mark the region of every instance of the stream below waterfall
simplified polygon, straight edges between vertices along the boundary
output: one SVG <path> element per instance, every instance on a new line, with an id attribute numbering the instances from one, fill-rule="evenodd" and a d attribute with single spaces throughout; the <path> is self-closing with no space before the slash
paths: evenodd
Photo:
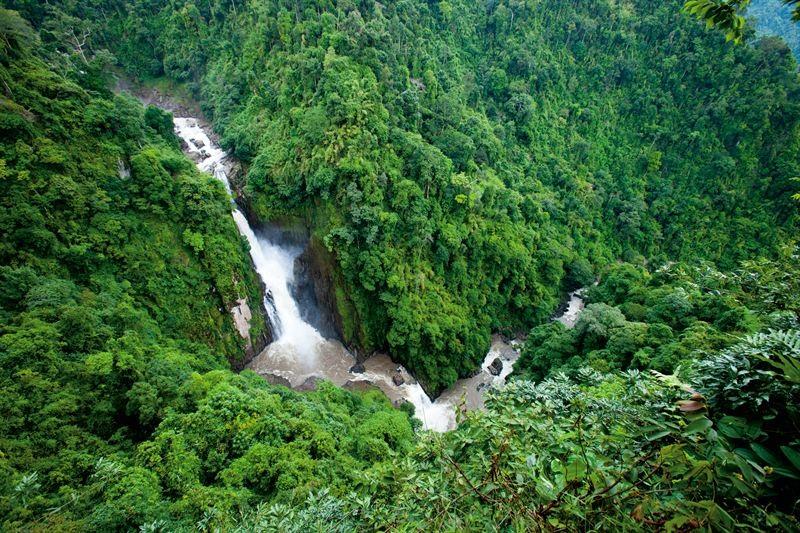
<path id="1" fill-rule="evenodd" d="M 503 386 L 519 355 L 516 341 L 506 342 L 496 335 L 479 371 L 472 377 L 459 380 L 433 402 L 421 386 L 406 369 L 383 354 L 373 355 L 363 362 L 363 368 L 355 368 L 356 359 L 338 340 L 327 338 L 304 317 L 319 313 L 310 313 L 299 305 L 296 292 L 300 280 L 295 279 L 296 263 L 304 248 L 303 243 L 282 237 L 280 232 L 251 227 L 244 215 L 233 202 L 232 215 L 240 232 L 248 241 L 253 262 L 257 272 L 267 290 L 264 303 L 273 331 L 274 341 L 250 362 L 248 368 L 275 382 L 280 382 L 301 388 L 312 387 L 315 379 L 327 379 L 337 385 L 353 389 L 370 385 L 379 387 L 396 405 L 406 400 L 415 406 L 415 416 L 421 420 L 424 428 L 439 431 L 448 431 L 456 426 L 456 408 L 461 405 L 467 410 L 482 409 L 484 392 L 491 388 Z M 214 143 L 199 121 L 193 118 L 174 118 L 176 134 L 185 142 L 187 154 L 196 161 L 200 170 L 211 174 L 224 183 L 227 192 L 232 195 L 228 177 L 230 165 L 226 152 Z M 571 293 L 566 312 L 556 318 L 568 327 L 573 326 L 583 307 L 580 290 Z M 304 302 L 305 307 L 314 306 L 313 302 Z"/>

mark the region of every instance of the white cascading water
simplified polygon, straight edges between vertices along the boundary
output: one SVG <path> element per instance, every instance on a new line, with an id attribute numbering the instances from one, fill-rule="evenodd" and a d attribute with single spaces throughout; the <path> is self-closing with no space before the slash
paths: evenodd
<path id="1" fill-rule="evenodd" d="M 313 367 L 317 356 L 317 346 L 324 340 L 319 332 L 312 326 L 303 320 L 296 302 L 291 292 L 293 280 L 295 260 L 300 253 L 299 249 L 279 246 L 263 238 L 257 237 L 244 215 L 232 200 L 232 215 L 240 233 L 246 238 L 250 246 L 250 251 L 257 273 L 267 288 L 265 304 L 273 329 L 276 345 L 273 350 L 285 357 L 295 357 L 307 367 Z M 189 154 L 199 154 L 198 168 L 202 171 L 210 173 L 222 182 L 230 196 L 232 194 L 225 164 L 228 154 L 213 143 L 195 118 L 174 118 L 176 133 L 187 143 Z"/>
<path id="2" fill-rule="evenodd" d="M 293 357 L 304 364 L 307 368 L 313 368 L 317 357 L 317 348 L 324 340 L 319 331 L 302 319 L 298 306 L 291 292 L 291 287 L 294 282 L 294 264 L 301 251 L 297 248 L 288 248 L 279 246 L 263 238 L 257 238 L 243 214 L 237 209 L 232 213 L 241 234 L 245 236 L 250 244 L 251 253 L 257 272 L 268 288 L 268 296 L 265 303 L 269 313 L 275 339 L 273 350 L 287 357 Z"/>
<path id="3" fill-rule="evenodd" d="M 392 401 L 405 400 L 415 405 L 415 416 L 421 420 L 425 429 L 448 431 L 456 426 L 455 409 L 462 404 L 467 410 L 483 408 L 483 393 L 490 388 L 503 386 L 519 354 L 514 347 L 496 338 L 482 365 L 481 371 L 473 377 L 459 380 L 433 402 L 418 382 L 402 367 L 384 355 L 373 356 L 364 362 L 365 371 L 361 373 L 349 372 L 356 359 L 339 343 L 323 338 L 319 331 L 303 319 L 291 290 L 294 280 L 294 262 L 302 251 L 300 247 L 279 245 L 255 234 L 244 215 L 232 200 L 232 215 L 241 234 L 247 239 L 256 271 L 267 289 L 264 302 L 276 340 L 250 364 L 250 368 L 262 373 L 277 375 L 286 379 L 294 386 L 301 384 L 304 378 L 314 376 L 328 379 L 340 386 L 350 382 L 366 381 L 379 387 Z M 175 132 L 187 143 L 189 155 L 198 159 L 198 168 L 213 175 L 223 183 L 228 193 L 232 196 L 226 165 L 227 154 L 213 143 L 195 118 L 174 118 Z M 571 292 L 568 310 L 559 319 L 571 328 L 582 309 L 581 291 Z M 502 368 L 496 376 L 489 369 L 496 358 L 501 360 Z M 398 386 L 393 380 L 399 374 L 405 382 Z"/>
<path id="4" fill-rule="evenodd" d="M 555 320 L 560 322 L 568 328 L 573 327 L 576 323 L 584 308 L 584 302 L 582 295 L 585 289 L 582 288 L 569 293 L 569 300 L 566 308 L 561 315 L 555 318 Z"/>

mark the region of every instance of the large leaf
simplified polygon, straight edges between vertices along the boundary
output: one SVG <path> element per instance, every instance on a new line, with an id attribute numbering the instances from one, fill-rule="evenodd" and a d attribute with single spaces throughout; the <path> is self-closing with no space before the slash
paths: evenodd
<path id="1" fill-rule="evenodd" d="M 703 417 L 692 422 L 685 427 L 683 431 L 683 435 L 690 435 L 706 431 L 713 426 L 712 421 L 707 418 Z"/>
<path id="2" fill-rule="evenodd" d="M 788 446 L 781 446 L 780 448 L 783 453 L 786 457 L 797 470 L 800 471 L 800 452 L 793 448 Z"/>
<path id="3" fill-rule="evenodd" d="M 758 457 L 765 461 L 767 465 L 774 467 L 781 466 L 783 465 L 783 461 L 775 455 L 768 449 L 762 445 L 758 443 L 751 443 L 751 447 Z"/>

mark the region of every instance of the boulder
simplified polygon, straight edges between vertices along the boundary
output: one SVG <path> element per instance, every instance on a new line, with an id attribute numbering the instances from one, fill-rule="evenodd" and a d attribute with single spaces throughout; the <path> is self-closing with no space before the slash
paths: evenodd
<path id="1" fill-rule="evenodd" d="M 295 390 L 304 392 L 311 391 L 316 391 L 318 384 L 322 379 L 316 376 L 309 376 L 303 383 L 298 386 Z"/>
<path id="2" fill-rule="evenodd" d="M 342 385 L 344 389 L 356 392 L 364 392 L 375 389 L 376 387 L 372 382 L 365 380 L 349 380 Z"/>
<path id="3" fill-rule="evenodd" d="M 402 374 L 398 372 L 393 375 L 392 379 L 393 383 L 397 386 L 400 386 L 404 384 L 405 380 Z"/>
<path id="4" fill-rule="evenodd" d="M 281 385 L 291 389 L 291 384 L 289 380 L 281 376 L 269 373 L 265 373 L 260 375 L 269 383 L 273 385 Z"/>
<path id="5" fill-rule="evenodd" d="M 352 374 L 361 374 L 365 372 L 365 366 L 361 363 L 356 363 L 356 364 L 351 367 L 350 366 L 349 372 Z"/>
<path id="6" fill-rule="evenodd" d="M 495 376 L 499 376 L 503 369 L 503 365 L 502 361 L 499 357 L 494 359 L 488 368 L 489 373 Z"/>

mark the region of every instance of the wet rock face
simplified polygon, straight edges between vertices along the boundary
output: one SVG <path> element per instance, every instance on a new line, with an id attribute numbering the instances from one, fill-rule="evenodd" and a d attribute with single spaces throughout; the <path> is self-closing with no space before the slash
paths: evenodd
<path id="1" fill-rule="evenodd" d="M 204 158 L 200 153 L 194 152 L 190 152 L 184 151 L 185 155 L 196 164 L 197 164 L 201 163 Z"/>
<path id="2" fill-rule="evenodd" d="M 250 205 L 249 200 L 244 194 L 244 188 L 246 184 L 246 170 L 242 163 L 230 155 L 226 161 L 229 183 L 234 194 L 235 200 L 239 208 L 240 208 L 252 225 L 258 222 L 257 218 L 254 213 Z"/>
<path id="3" fill-rule="evenodd" d="M 310 322 L 325 336 L 342 339 L 345 344 L 350 344 L 351 340 L 344 337 L 342 318 L 336 306 L 334 272 L 334 266 L 330 264 L 333 260 L 324 248 L 323 244 L 312 237 L 302 254 L 298 257 L 296 265 L 296 279 L 306 279 L 308 285 L 304 287 L 298 287 L 299 291 L 305 291 L 313 296 L 319 313 L 318 317 L 308 317 Z M 354 350 L 359 360 L 358 351 Z"/>
<path id="4" fill-rule="evenodd" d="M 172 95 L 161 92 L 158 88 L 146 87 L 131 79 L 118 75 L 116 81 L 115 92 L 121 92 L 123 91 L 131 93 L 145 105 L 152 105 L 170 112 L 176 117 L 194 116 L 203 117 L 202 111 L 198 103 L 178 98 Z"/>
<path id="5" fill-rule="evenodd" d="M 489 373 L 490 373 L 494 376 L 499 376 L 503 369 L 503 362 L 499 357 L 494 359 L 488 368 Z"/>
<path id="6" fill-rule="evenodd" d="M 244 369 L 248 363 L 249 363 L 271 343 L 273 339 L 271 332 L 268 327 L 267 330 L 258 337 L 254 339 L 251 339 L 245 349 L 244 358 L 240 361 L 231 361 L 234 370 L 240 371 Z"/>
<path id="7" fill-rule="evenodd" d="M 322 293 L 322 289 L 317 288 L 319 278 L 304 259 L 307 255 L 307 250 L 296 259 L 294 267 L 294 284 L 292 288 L 292 294 L 297 302 L 302 318 L 320 332 L 324 338 L 340 338 L 333 323 L 330 309 L 319 303 L 318 294 Z"/>

